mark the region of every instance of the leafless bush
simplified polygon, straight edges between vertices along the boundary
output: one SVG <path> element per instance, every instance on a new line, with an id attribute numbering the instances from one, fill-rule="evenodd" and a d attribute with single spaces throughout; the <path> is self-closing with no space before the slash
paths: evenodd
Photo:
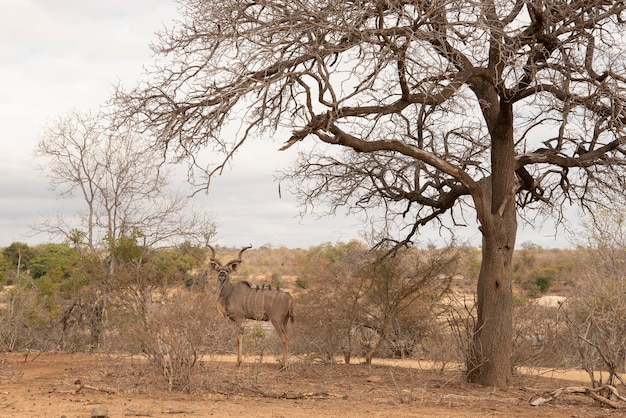
<path id="1" fill-rule="evenodd" d="M 0 302 L 0 343 L 5 351 L 9 351 L 26 350 L 26 349 L 46 351 L 58 348 L 59 342 L 59 336 L 54 313 L 49 311 L 42 300 L 36 288 L 20 286 L 16 286 L 4 293 Z"/>
<path id="2" fill-rule="evenodd" d="M 31 339 L 27 336 L 27 332 L 28 305 L 32 305 L 28 301 L 27 295 L 20 290 L 14 288 L 3 294 L 2 303 L 2 307 L 0 310 L 0 339 L 4 351 L 13 351 L 28 344 Z"/>
<path id="3" fill-rule="evenodd" d="M 593 218 L 584 224 L 585 230 L 578 236 L 581 241 L 578 274 L 576 290 L 565 306 L 567 322 L 572 335 L 575 339 L 581 366 L 587 371 L 593 387 L 600 387 L 604 384 L 615 385 L 617 381 L 626 384 L 621 375 L 626 369 L 626 281 L 626 218 L 620 208 L 614 211 L 601 211 L 595 214 Z"/>
<path id="4" fill-rule="evenodd" d="M 430 283 L 430 292 L 425 292 L 409 307 L 398 315 L 392 326 L 392 331 L 388 337 L 387 352 L 383 351 L 386 356 L 397 358 L 408 358 L 416 356 L 428 358 L 433 361 L 440 361 L 445 363 L 449 361 L 460 361 L 457 355 L 450 356 L 451 341 L 449 341 L 449 332 L 443 320 L 448 309 L 448 296 L 449 278 L 440 278 Z M 447 296 L 437 297 L 442 292 Z"/>
<path id="5" fill-rule="evenodd" d="M 626 371 L 626 311 L 626 285 L 621 277 L 592 277 L 587 282 L 582 284 L 585 289 L 572 298 L 567 305 L 566 316 L 569 329 L 576 341 L 576 347 L 581 365 L 588 374 L 593 387 L 600 387 L 605 384 L 614 385 L 618 382 L 626 384 L 621 374 Z"/>
<path id="6" fill-rule="evenodd" d="M 297 309 L 297 318 L 293 327 L 291 348 L 293 353 L 301 353 L 306 354 L 308 359 L 315 358 L 327 362 L 334 362 L 337 355 L 343 355 L 347 352 L 345 336 L 349 334 L 350 326 L 350 319 L 339 315 L 331 299 L 319 297 L 317 293 L 311 292 L 298 300 Z"/>
<path id="7" fill-rule="evenodd" d="M 187 392 L 211 377 L 206 375 L 199 375 L 201 369 L 206 373 L 211 373 L 211 369 L 198 367 L 202 359 L 226 352 L 235 340 L 234 329 L 219 316 L 213 304 L 213 299 L 204 294 L 196 294 L 186 289 L 175 288 L 149 305 L 145 318 L 139 321 L 133 319 L 123 324 L 118 316 L 116 327 L 118 332 L 116 345 L 121 348 L 122 341 L 127 342 L 124 351 L 132 353 L 139 352 L 147 359 L 149 369 L 166 383 L 168 389 Z"/>
<path id="8" fill-rule="evenodd" d="M 572 349 L 572 342 L 566 326 L 562 311 L 559 306 L 542 306 L 533 301 L 514 308 L 513 324 L 514 330 L 513 357 L 512 365 L 530 367 L 545 367 L 564 368 L 571 367 L 574 361 L 575 353 Z"/>
<path id="9" fill-rule="evenodd" d="M 59 349 L 66 352 L 92 351 L 100 347 L 102 339 L 106 333 L 104 321 L 105 314 L 105 305 L 103 299 L 92 293 L 91 295 L 85 294 L 85 298 L 78 297 L 70 301 L 64 306 L 59 319 Z"/>
<path id="10" fill-rule="evenodd" d="M 466 373 L 470 373 L 473 362 L 472 353 L 476 352 L 473 346 L 475 341 L 474 336 L 476 329 L 477 317 L 475 296 L 469 298 L 465 295 L 457 296 L 453 294 L 449 300 L 449 308 L 445 315 L 454 343 L 455 350 L 453 352 L 460 353 L 461 357 L 466 368 Z"/>
<path id="11" fill-rule="evenodd" d="M 282 343 L 270 322 L 252 321 L 248 321 L 244 328 L 243 343 L 243 351 L 249 355 L 253 356 L 256 362 L 263 363 L 266 353 L 275 354 L 282 353 Z M 294 333 L 290 331 L 290 336 Z M 226 321 L 226 319 L 221 320 Z"/>
<path id="12" fill-rule="evenodd" d="M 424 338 L 419 347 L 420 350 L 419 357 L 428 359 L 440 370 L 444 370 L 451 364 L 463 364 L 465 353 L 461 351 L 459 344 L 458 335 L 453 334 L 448 327 L 441 326 L 434 329 Z"/>
<path id="13" fill-rule="evenodd" d="M 442 324 L 436 320 L 444 295 L 449 291 L 450 279 L 456 267 L 456 254 L 452 249 L 436 250 L 402 249 L 393 254 L 382 251 L 370 251 L 365 248 L 354 246 L 345 246 L 338 252 L 322 253 L 315 265 L 317 274 L 327 274 L 322 284 L 313 276 L 304 296 L 298 301 L 297 318 L 298 328 L 302 330 L 298 342 L 303 352 L 315 353 L 326 361 L 335 361 L 336 355 L 342 355 L 347 364 L 354 356 L 365 357 L 366 363 L 370 363 L 374 356 L 402 358 L 412 357 L 425 338 L 438 332 Z M 333 260 L 324 269 L 320 269 L 326 259 Z"/>

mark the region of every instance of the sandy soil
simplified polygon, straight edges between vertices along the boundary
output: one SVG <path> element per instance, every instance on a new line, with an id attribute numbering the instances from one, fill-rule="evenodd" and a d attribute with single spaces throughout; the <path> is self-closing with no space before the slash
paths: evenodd
<path id="1" fill-rule="evenodd" d="M 566 386 L 581 386 L 579 373 L 556 374 L 550 377 L 533 375 L 517 376 L 511 388 L 501 390 L 464 383 L 460 372 L 428 370 L 424 363 L 393 361 L 371 365 L 336 365 L 314 364 L 296 359 L 287 370 L 279 370 L 275 362 L 259 364 L 251 360 L 237 369 L 230 358 L 214 359 L 203 363 L 196 378 L 196 389 L 186 394 L 168 391 L 164 382 L 157 381 L 140 360 L 106 355 L 10 353 L 0 355 L 0 417 L 91 417 L 94 412 L 106 413 L 108 417 L 362 417 L 548 417 L 624 417 L 624 411 L 610 409 L 583 395 L 564 395 L 543 406 L 533 407 L 529 402 L 544 393 Z"/>

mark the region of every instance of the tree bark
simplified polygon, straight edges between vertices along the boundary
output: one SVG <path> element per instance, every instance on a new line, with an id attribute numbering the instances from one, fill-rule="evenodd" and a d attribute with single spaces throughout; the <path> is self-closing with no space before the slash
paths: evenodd
<path id="1" fill-rule="evenodd" d="M 481 184 L 480 202 L 476 202 L 476 207 L 483 211 L 479 216 L 483 236 L 482 253 L 482 261 L 477 288 L 477 321 L 471 353 L 468 357 L 468 381 L 485 385 L 499 387 L 506 387 L 510 384 L 512 373 L 511 357 L 512 351 L 512 259 L 515 243 L 517 227 L 515 196 L 515 148 L 513 134 L 513 123 L 512 108 L 510 104 L 502 103 L 497 118 L 490 126 L 492 142 L 492 175 Z"/>
<path id="2" fill-rule="evenodd" d="M 469 359 L 468 370 L 468 381 L 496 387 L 507 387 L 510 383 L 512 372 L 511 358 L 512 348 L 512 271 L 511 266 L 516 230 L 515 210 L 513 206 L 513 217 L 510 213 L 495 222 L 492 234 L 484 236 L 482 254 L 482 263 L 478 281 L 477 298 L 477 313 L 478 317 L 472 349 Z"/>

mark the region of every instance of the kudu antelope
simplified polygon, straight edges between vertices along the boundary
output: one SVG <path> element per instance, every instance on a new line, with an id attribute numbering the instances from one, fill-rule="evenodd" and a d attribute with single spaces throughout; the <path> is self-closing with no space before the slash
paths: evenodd
<path id="1" fill-rule="evenodd" d="M 289 341 L 288 330 L 288 323 L 294 321 L 294 304 L 292 296 L 288 293 L 277 288 L 267 287 L 253 287 L 246 281 L 234 283 L 230 282 L 230 273 L 236 270 L 242 262 L 242 253 L 252 246 L 246 247 L 240 250 L 237 259 L 229 261 L 226 265 L 222 265 L 215 257 L 214 247 L 208 246 L 212 254 L 210 261 L 211 267 L 218 272 L 217 285 L 217 305 L 219 312 L 237 324 L 239 331 L 237 353 L 237 365 L 241 365 L 242 357 L 243 321 L 247 319 L 267 321 L 271 322 L 283 344 L 283 366 L 287 366 Z"/>

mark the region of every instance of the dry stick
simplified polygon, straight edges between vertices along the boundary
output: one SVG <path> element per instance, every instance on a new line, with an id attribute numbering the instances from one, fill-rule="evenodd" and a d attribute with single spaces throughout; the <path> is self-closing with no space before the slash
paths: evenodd
<path id="1" fill-rule="evenodd" d="M 195 412 L 195 410 L 183 409 L 167 409 L 165 412 L 165 413 L 170 414 L 194 414 Z"/>
<path id="2" fill-rule="evenodd" d="M 5 405 L 2 405 L 0 408 L 4 409 L 8 408 L 12 406 L 17 402 L 18 402 L 17 400 L 12 402 L 11 402 Z"/>
<path id="3" fill-rule="evenodd" d="M 79 386 L 78 387 L 75 391 L 75 393 L 79 393 L 82 389 L 89 389 L 91 390 L 103 392 L 109 394 L 114 394 L 115 392 L 114 390 L 106 389 L 84 384 L 80 379 L 77 379 L 74 383 Z"/>
<path id="4" fill-rule="evenodd" d="M 322 391 L 323 392 L 301 393 L 285 393 L 287 392 L 279 393 L 268 393 L 253 385 L 251 388 L 240 385 L 239 386 L 241 389 L 249 391 L 264 397 L 278 399 L 290 399 L 292 400 L 297 399 L 301 399 L 315 397 L 326 397 L 330 396 L 328 392 Z"/>
<path id="5" fill-rule="evenodd" d="M 624 405 L 599 395 L 597 392 L 607 389 L 620 400 L 626 402 L 626 397 L 620 395 L 616 388 L 610 385 L 606 385 L 597 388 L 579 387 L 563 387 L 540 397 L 531 402 L 531 406 L 538 406 L 551 401 L 564 393 L 569 394 L 585 394 L 602 403 L 616 409 L 621 409 Z"/>
<path id="6" fill-rule="evenodd" d="M 24 355 L 24 362 L 26 362 L 28 361 L 28 357 L 31 352 L 31 351 L 29 348 L 26 353 Z M 41 352 L 37 352 L 35 356 L 31 361 L 33 361 L 43 353 Z"/>
<path id="7" fill-rule="evenodd" d="M 617 379 L 623 384 L 625 383 L 621 376 L 616 372 L 615 367 L 612 366 L 612 362 L 605 356 L 599 345 L 589 340 L 585 337 L 579 335 L 578 337 L 588 344 L 595 348 L 598 353 L 601 357 L 605 365 L 609 366 L 609 381 L 613 376 Z"/>
<path id="8" fill-rule="evenodd" d="M 125 416 L 146 417 L 151 417 L 154 415 L 150 412 L 140 412 L 129 410 L 131 411 L 126 412 L 125 415 Z"/>

